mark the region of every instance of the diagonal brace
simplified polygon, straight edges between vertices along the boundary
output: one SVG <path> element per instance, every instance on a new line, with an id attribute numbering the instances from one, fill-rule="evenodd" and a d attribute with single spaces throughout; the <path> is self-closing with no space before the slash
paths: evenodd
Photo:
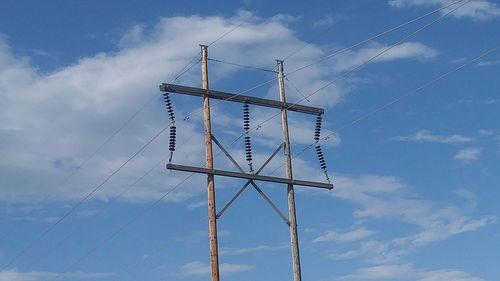
<path id="1" fill-rule="evenodd" d="M 246 188 L 250 183 L 256 190 L 263 198 L 278 214 L 284 221 L 288 225 L 290 225 L 290 222 L 271 200 L 257 185 L 253 180 L 249 180 L 238 192 L 230 201 L 219 213 L 216 217 L 219 218 L 222 214 L 229 206 L 231 204 L 235 201 Z M 212 139 L 234 165 L 243 173 L 246 172 L 242 168 L 216 138 L 212 135 Z M 262 166 L 257 172 L 256 174 L 260 173 L 262 170 L 279 151 L 283 145 L 282 143 L 275 152 L 271 156 Z"/>
<path id="2" fill-rule="evenodd" d="M 251 181 L 249 180 L 233 197 L 221 210 L 217 215 L 216 217 L 219 218 L 226 210 L 241 194 L 250 184 Z M 280 145 L 275 151 L 263 164 L 256 173 L 257 174 L 259 174 L 275 156 L 282 148 L 284 145 L 284 143 L 281 143 Z"/>

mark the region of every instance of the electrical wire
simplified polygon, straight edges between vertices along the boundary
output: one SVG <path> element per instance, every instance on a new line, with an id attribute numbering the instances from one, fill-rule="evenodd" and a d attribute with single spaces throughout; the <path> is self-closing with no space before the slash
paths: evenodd
<path id="1" fill-rule="evenodd" d="M 136 214 L 124 224 L 122 226 L 102 240 L 95 246 L 86 252 L 76 260 L 64 268 L 62 272 L 58 273 L 53 279 L 53 281 L 58 280 L 61 276 L 80 263 L 107 243 L 123 231 L 134 222 L 144 215 L 146 213 L 155 207 L 165 199 L 170 194 L 187 181 L 195 174 L 193 172 L 165 193 L 158 199 Z"/>
<path id="2" fill-rule="evenodd" d="M 446 5 L 425 14 L 412 19 L 382 32 L 361 41 L 352 45 L 333 52 L 315 61 L 300 67 L 296 69 L 285 74 L 285 76 L 291 75 L 303 70 L 307 68 L 331 58 L 360 46 L 368 42 L 383 36 L 400 29 L 413 23 L 444 10 L 448 9 L 452 6 L 465 1 L 469 2 L 473 0 L 459 0 Z M 255 90 L 277 80 L 279 78 L 275 77 L 276 78 L 269 79 L 243 91 L 239 92 L 233 96 L 226 99 L 220 100 L 211 104 L 214 106 L 225 101 L 228 101 L 244 94 Z M 193 111 L 185 116 L 185 120 L 190 118 L 191 115 L 201 112 L 204 108 L 200 108 Z"/>
<path id="3" fill-rule="evenodd" d="M 136 152 L 133 156 L 128 159 L 117 169 L 106 178 L 102 183 L 98 185 L 89 193 L 75 205 L 68 210 L 65 214 L 33 240 L 16 255 L 5 264 L 1 268 L 0 272 L 3 272 L 4 270 L 15 262 L 38 243 L 53 229 L 89 198 L 126 165 L 141 152 L 152 142 L 165 131 L 169 127 L 165 127 L 158 132 L 158 133 Z M 149 99 L 117 130 L 102 144 L 84 162 L 85 164 L 91 159 L 113 138 L 137 116 L 151 101 L 155 99 L 155 94 Z M 243 22 L 220 36 L 208 45 L 210 46 L 214 44 L 239 28 L 243 23 Z M 174 77 L 173 81 L 175 81 L 193 67 L 193 65 L 182 69 L 179 74 Z M 80 170 L 83 165 L 82 163 L 67 179 L 66 182 Z M 188 64 L 188 65 L 192 64 L 194 57 Z"/>
<path id="4" fill-rule="evenodd" d="M 268 69 L 258 67 L 254 66 L 246 65 L 238 63 L 224 61 L 222 60 L 212 58 L 208 58 L 209 61 L 212 61 L 218 63 L 225 64 L 238 67 L 250 69 L 262 71 L 266 72 L 277 73 L 276 71 Z"/>
<path id="5" fill-rule="evenodd" d="M 79 202 L 78 207 L 113 176 L 130 161 L 163 132 L 168 128 L 165 127 L 149 142 L 144 146 L 132 157 L 125 163 L 121 166 L 106 179 L 102 184 L 97 186 L 89 195 L 84 198 L 84 200 Z M 390 30 L 382 33 L 377 36 L 378 37 L 398 29 L 410 23 L 429 15 L 433 14 L 450 6 L 457 3 L 465 1 L 461 0 L 440 8 L 423 16 L 417 18 Z M 45 232 L 31 243 L 29 244 L 28 248 L 30 248 L 40 240 L 54 227 L 71 213 L 67 213 L 51 227 Z M 16 260 L 26 252 L 26 248 L 22 252 L 4 266 L 3 265 L 2 271 L 7 267 L 11 265 Z M 433 24 L 445 16 L 456 10 L 456 8 L 438 19 L 418 30 L 410 35 L 411 36 L 422 30 L 427 27 Z M 309 97 L 315 94 L 325 88 L 334 83 L 337 79 L 335 81 L 331 82 L 324 86 L 319 89 L 308 96 Z M 271 79 L 273 80 L 266 81 L 244 92 L 249 91 L 261 86 L 269 83 L 277 79 Z M 266 120 L 260 124 L 252 128 L 252 129 L 261 127 L 261 125 L 269 121 L 273 118 L 279 115 L 276 115 L 271 118 Z M 310 64 L 306 66 L 291 72 L 294 73 L 312 65 Z M 222 36 L 224 36 L 235 30 L 238 27 L 242 25 L 241 24 L 227 33 Z M 361 67 L 357 66 L 353 71 L 346 72 L 348 74 Z M 375 36 L 370 39 L 361 42 L 367 42 L 374 39 Z M 362 65 L 364 65 L 372 61 L 377 58 L 373 58 L 366 63 Z M 219 38 L 210 44 L 213 44 L 221 39 Z M 387 50 L 375 57 L 380 56 L 389 50 Z M 243 136 L 239 136 L 233 143 L 241 138 Z M 354 47 L 359 45 L 361 43 L 357 43 Z M 75 207 L 69 210 L 74 211 Z M 470 0 L 463 4 L 465 4 L 473 0 Z M 394 47 L 396 45 L 392 45 L 390 49 Z M 289 106 L 291 107 L 297 104 L 294 104 Z M 192 111 L 189 115 L 194 113 Z M 330 57 L 334 54 L 327 56 Z M 319 61 L 314 62 L 318 63 Z"/>
<path id="6" fill-rule="evenodd" d="M 322 37 L 331 31 L 336 25 L 337 24 L 332 24 L 331 26 L 322 32 L 314 38 L 313 39 L 306 42 L 301 46 L 283 58 L 282 60 L 285 61 L 287 60 L 298 53 L 318 40 L 318 38 Z M 348 14 L 352 12 L 352 11 L 356 11 L 360 9 L 362 5 L 360 5 L 356 7 L 352 6 L 344 12 L 341 13 L 343 14 Z M 368 2 L 368 4 L 364 3 L 367 7 L 377 1 L 376 0 L 372 0 Z M 273 69 L 274 69 L 278 66 L 274 65 Z"/>
<path id="7" fill-rule="evenodd" d="M 102 247 L 102 246 L 122 232 L 130 225 L 148 212 L 154 208 L 170 194 L 196 174 L 194 173 L 189 173 L 189 175 L 187 176 L 177 184 L 170 189 L 160 197 L 160 198 L 153 202 L 147 207 L 143 209 L 137 213 L 132 217 L 124 224 L 104 239 L 102 240 L 95 246 L 86 252 L 76 260 L 64 268 L 64 270 L 56 275 L 53 280 L 54 281 L 60 278 L 60 276 L 67 272 L 75 266 L 80 263 L 93 253 Z M 220 151 L 212 157 L 215 159 L 222 155 L 224 152 Z"/>
<path id="8" fill-rule="evenodd" d="M 156 169 L 161 163 L 165 163 L 169 157 L 164 157 L 157 162 L 149 169 L 135 181 L 122 190 L 119 194 L 111 199 L 104 207 L 101 211 L 106 211 L 113 203 L 117 201 L 121 198 L 139 183 Z M 80 223 L 62 239 L 58 241 L 56 245 L 50 248 L 47 252 L 42 255 L 43 257 L 47 257 L 53 253 L 56 250 L 66 241 L 81 230 L 85 223 Z"/>
<path id="9" fill-rule="evenodd" d="M 362 64 L 347 72 L 342 76 L 344 76 L 353 72 L 374 60 L 401 43 L 417 33 L 439 21 L 467 3 L 472 0 L 469 0 L 462 5 L 456 8 L 441 16 L 437 19 L 419 29 L 408 36 L 387 48 L 386 49 Z M 110 238 L 105 240 L 97 246 L 99 248 L 107 241 L 115 236 L 130 224 L 128 223 L 123 227 L 118 230 L 118 231 L 113 233 Z M 323 86 L 306 97 L 305 95 L 303 100 L 317 93 L 332 84 L 334 82 L 330 82 Z M 252 129 L 258 128 L 275 117 L 279 115 L 279 114 L 261 122 L 259 125 L 253 127 Z M 172 188 L 174 189 L 194 175 L 192 173 L 187 177 L 180 183 Z M 77 263 L 81 261 L 97 248 L 94 248 L 82 258 L 79 259 Z M 243 134 L 234 141 L 226 147 L 229 147 L 246 134 Z M 70 268 L 76 264 L 72 263 L 66 270 Z M 297 103 L 289 106 L 289 108 L 295 106 Z M 139 217 L 137 216 L 132 219 L 134 220 Z M 165 195 L 159 200 L 162 201 Z M 271 83 L 267 81 L 263 83 Z M 462 1 L 456 1 L 459 2 L 464 2 Z M 158 200 L 154 203 L 159 202 Z M 338 79 L 333 80 L 337 81 Z"/>
<path id="10" fill-rule="evenodd" d="M 288 106 L 286 109 L 288 109 L 299 104 L 301 102 L 307 98 L 309 98 L 328 87 L 340 80 L 346 77 L 350 74 L 362 68 L 373 61 L 410 38 L 425 29 L 435 24 L 454 12 L 473 0 L 469 0 L 457 7 L 450 10 L 436 19 L 429 23 L 419 28 L 415 31 L 406 36 L 402 39 L 384 49 L 380 52 L 358 65 L 348 71 L 343 73 L 333 80 L 325 84 L 319 88 L 303 98 L 296 102 Z M 266 119 L 260 123 L 251 128 L 250 127 L 250 131 L 255 130 L 262 127 L 266 123 L 279 116 L 282 112 L 278 112 L 278 113 Z M 245 135 L 242 134 L 232 142 L 228 147 L 232 146 L 235 143 Z"/>
<path id="11" fill-rule="evenodd" d="M 399 25 L 377 34 L 359 42 L 351 46 L 347 47 L 334 51 L 327 55 L 315 61 L 287 73 L 287 75 L 290 75 L 300 71 L 311 66 L 319 63 L 345 52 L 364 44 L 368 42 L 395 31 L 422 19 L 441 11 L 445 11 L 449 8 L 455 5 L 467 1 L 462 5 L 465 5 L 473 0 L 459 0 L 446 5 L 441 7 L 437 9 L 406 22 Z M 448 12 L 445 14 L 449 14 L 449 10 Z"/>
<path id="12" fill-rule="evenodd" d="M 65 219 L 70 215 L 80 206 L 92 196 L 96 192 L 103 186 L 116 174 L 131 161 L 138 155 L 148 146 L 162 134 L 168 127 L 168 126 L 162 129 L 157 133 L 137 151 L 124 162 L 99 184 L 92 189 L 86 196 L 81 199 L 60 217 L 35 239 L 31 242 L 25 247 L 16 255 L 5 264 L 2 267 L 1 271 L 3 271 L 19 259 L 45 237 L 50 232 Z"/>
<path id="13" fill-rule="evenodd" d="M 306 96 L 304 92 L 297 87 L 291 80 L 289 80 L 287 76 L 284 76 L 284 77 L 295 90 L 297 92 L 309 103 L 311 102 Z"/>
<path id="14" fill-rule="evenodd" d="M 326 141 L 330 140 L 333 136 L 346 129 L 353 126 L 362 121 L 369 118 L 374 115 L 400 102 L 409 97 L 419 93 L 423 90 L 440 81 L 470 65 L 474 63 L 478 62 L 485 57 L 495 52 L 500 50 L 500 44 L 495 47 L 464 63 L 459 66 L 448 71 L 442 74 L 414 89 L 379 107 L 343 125 L 336 130 L 330 133 L 321 139 L 322 141 Z M 299 156 L 306 151 L 314 147 L 315 143 L 311 143 L 300 151 L 294 155 L 295 157 Z M 282 165 L 274 169 L 273 173 L 285 165 L 283 163 Z"/>

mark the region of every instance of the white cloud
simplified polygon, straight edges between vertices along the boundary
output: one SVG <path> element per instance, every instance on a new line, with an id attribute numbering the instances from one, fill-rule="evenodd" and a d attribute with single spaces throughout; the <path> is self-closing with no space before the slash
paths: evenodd
<path id="1" fill-rule="evenodd" d="M 472 147 L 468 148 L 466 148 L 459 151 L 454 157 L 454 159 L 463 161 L 467 162 L 468 161 L 476 160 L 479 156 L 481 152 L 482 151 L 478 148 Z"/>
<path id="2" fill-rule="evenodd" d="M 387 62 L 402 59 L 428 59 L 436 57 L 438 53 L 436 50 L 417 42 L 405 42 L 394 47 L 373 61 L 376 62 Z M 371 46 L 359 49 L 361 50 L 347 52 L 334 58 L 336 65 L 336 71 L 346 71 L 364 63 L 366 61 L 382 52 L 390 46 L 387 45 L 374 44 Z"/>
<path id="3" fill-rule="evenodd" d="M 385 263 L 398 261 L 402 257 L 418 247 L 423 247 L 436 242 L 442 241 L 459 234 L 476 230 L 495 223 L 498 218 L 491 216 L 473 217 L 474 205 L 467 201 L 465 207 L 458 204 L 448 204 L 419 198 L 408 193 L 408 187 L 397 178 L 384 176 L 371 176 L 367 175 L 355 176 L 336 175 L 334 178 L 336 187 L 335 192 L 327 193 L 331 196 L 351 202 L 358 206 L 353 213 L 354 217 L 366 220 L 384 220 L 396 224 L 400 223 L 412 225 L 416 230 L 403 236 L 391 238 L 387 241 L 369 240 L 364 239 L 344 252 L 329 253 L 329 256 L 334 259 L 349 259 L 361 257 L 372 263 Z M 332 233 L 322 239 L 331 238 L 342 237 Z M 467 193 L 468 198 L 474 195 Z M 324 192 L 318 192 L 324 196 Z"/>
<path id="4" fill-rule="evenodd" d="M 344 276 L 338 279 L 340 280 L 398 280 L 405 279 L 412 275 L 414 271 L 411 265 L 405 264 L 407 265 L 389 265 L 377 266 L 362 268 L 358 269 L 354 274 Z"/>
<path id="5" fill-rule="evenodd" d="M 328 14 L 324 17 L 314 22 L 313 25 L 315 27 L 329 27 L 338 23 L 346 19 L 346 16 L 339 14 L 330 14 L 332 13 Z"/>
<path id="6" fill-rule="evenodd" d="M 392 264 L 390 265 L 377 266 L 361 268 L 352 274 L 346 275 L 339 278 L 338 280 L 349 280 L 353 281 L 358 280 L 405 280 L 428 281 L 448 280 L 459 281 L 482 281 L 483 279 L 471 275 L 463 271 L 452 269 L 429 270 L 429 271 L 416 269 L 412 264 Z"/>
<path id="7" fill-rule="evenodd" d="M 474 0 L 461 7 L 451 14 L 451 16 L 459 18 L 467 17 L 471 18 L 475 20 L 483 20 L 496 19 L 500 18 L 500 8 L 497 3 L 492 2 L 488 0 Z M 399 8 L 420 7 L 418 6 L 427 7 L 436 7 L 440 6 L 443 7 L 452 4 L 456 0 L 389 0 L 388 2 L 391 6 Z M 451 6 L 441 11 L 442 14 L 445 14 L 451 10 L 464 3 L 463 1 L 459 3 Z"/>
<path id="8" fill-rule="evenodd" d="M 250 253 L 263 252 L 270 252 L 285 249 L 289 247 L 290 246 L 277 246 L 261 245 L 257 245 L 259 246 L 240 248 L 228 248 L 228 247 L 219 249 L 219 254 L 221 255 L 230 256 L 241 255 Z"/>
<path id="9" fill-rule="evenodd" d="M 447 136 L 437 135 L 433 134 L 430 130 L 419 130 L 415 135 L 405 136 L 400 136 L 392 138 L 393 140 L 400 141 L 423 142 L 431 142 L 448 144 L 461 143 L 466 143 L 474 141 L 474 138 L 462 136 L 463 135 L 451 135 Z"/>
<path id="10" fill-rule="evenodd" d="M 498 60 L 484 61 L 480 61 L 478 64 L 478 66 L 489 66 L 500 65 L 500 59 Z"/>
<path id="11" fill-rule="evenodd" d="M 51 280 L 55 278 L 59 278 L 60 280 L 64 280 L 68 279 L 70 280 L 97 279 L 108 278 L 114 275 L 113 273 L 104 273 L 82 272 L 79 271 L 75 272 L 69 272 L 61 274 L 56 273 L 52 272 L 32 271 L 28 272 L 23 272 L 16 270 L 10 269 L 12 270 L 4 270 L 0 272 L 0 281 L 46 281 Z"/>
<path id="12" fill-rule="evenodd" d="M 483 136 L 490 136 L 494 135 L 494 131 L 490 130 L 489 130 L 482 129 L 478 130 L 478 133 Z"/>
<path id="13" fill-rule="evenodd" d="M 324 242 L 328 241 L 343 242 L 351 242 L 365 239 L 366 238 L 375 234 L 375 232 L 374 231 L 363 228 L 359 228 L 354 230 L 342 233 L 341 233 L 334 231 L 327 231 L 327 233 L 318 237 L 313 240 L 313 242 Z"/>
<path id="14" fill-rule="evenodd" d="M 194 261 L 184 265 L 177 271 L 176 275 L 182 277 L 196 276 L 200 276 L 209 275 L 211 271 L 210 268 L 210 264 L 204 263 L 198 261 Z M 221 275 L 228 275 L 253 270 L 255 267 L 251 265 L 237 264 L 226 263 L 222 263 L 220 266 L 220 271 Z"/>
<path id="15" fill-rule="evenodd" d="M 126 32 L 115 51 L 82 58 L 70 65 L 64 66 L 49 73 L 40 73 L 28 58 L 16 56 L 4 40 L 0 40 L 0 103 L 4 109 L 0 113 L 2 138 L 0 148 L 0 178 L 5 179 L 0 190 L 0 200 L 11 202 L 35 202 L 52 193 L 51 200 L 75 200 L 80 198 L 118 167 L 162 127 L 166 125 L 167 119 L 159 97 L 122 131 L 71 180 L 71 187 L 58 185 L 69 174 L 145 101 L 158 91 L 158 85 L 174 74 L 199 51 L 198 43 L 208 43 L 242 23 L 239 28 L 210 48 L 209 52 L 211 57 L 266 67 L 282 54 L 290 53 L 304 44 L 287 25 L 289 18 L 283 15 L 265 19 L 259 18 L 248 12 L 243 11 L 230 18 L 197 16 L 162 18 L 153 28 L 139 24 Z M 106 200 L 119 194 L 121 190 L 141 176 L 156 162 L 167 154 L 168 137 L 163 135 L 95 194 L 95 198 Z M 315 65 L 289 78 L 302 89 L 316 89 L 323 85 L 341 70 L 381 49 L 384 45 L 376 44 L 330 61 Z M 191 116 L 189 122 L 177 122 L 178 147 L 173 160 L 186 164 L 201 165 L 199 155 L 203 153 L 200 113 Z M 158 169 L 123 196 L 124 200 L 141 201 L 159 198 L 170 187 L 181 181 L 186 175 Z M 343 81 L 312 97 L 310 105 L 335 106 L 355 85 L 348 81 Z M 427 57 L 433 50 L 419 43 L 412 42 L 400 45 L 378 61 Z M 300 145 L 312 142 L 314 120 L 302 119 L 291 115 L 290 119 L 298 129 L 292 131 L 292 140 Z M 286 69 L 294 69 L 325 55 L 321 47 L 311 44 L 286 63 Z M 202 179 L 196 175 L 180 189 L 172 193 L 166 200 L 183 201 L 204 192 L 203 186 L 191 183 Z M 225 91 L 220 85 L 238 70 L 228 66 L 211 64 L 211 86 Z M 280 142 L 278 117 L 254 134 L 256 144 L 261 137 L 261 144 L 271 139 Z M 200 107 L 202 101 L 174 96 L 174 105 L 179 120 L 183 114 Z M 222 113 L 218 118 L 229 125 L 221 129 L 241 133 L 239 119 L 220 109 Z M 193 68 L 176 83 L 199 86 L 198 69 Z M 290 103 L 302 99 L 301 95 L 293 91 L 288 92 Z M 270 96 L 277 98 L 275 86 L 261 91 Z M 247 94 L 260 95 L 256 91 Z"/>

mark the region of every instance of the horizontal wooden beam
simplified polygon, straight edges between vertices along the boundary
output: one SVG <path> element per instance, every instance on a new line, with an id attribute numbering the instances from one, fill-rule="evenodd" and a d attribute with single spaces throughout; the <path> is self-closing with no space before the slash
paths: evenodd
<path id="1" fill-rule="evenodd" d="M 333 185 L 325 183 L 308 181 L 303 180 L 289 179 L 277 177 L 267 176 L 237 172 L 221 170 L 214 169 L 214 170 L 198 167 L 189 166 L 172 164 L 167 164 L 166 169 L 173 170 L 189 172 L 205 174 L 213 174 L 211 175 L 230 177 L 244 179 L 262 181 L 278 183 L 287 184 L 291 184 L 301 186 L 315 187 L 320 188 L 329 189 L 333 189 Z"/>
<path id="2" fill-rule="evenodd" d="M 207 90 L 199 88 L 178 85 L 172 84 L 164 83 L 159 86 L 161 91 L 188 95 L 202 97 L 206 95 L 210 98 L 240 103 L 246 103 L 255 105 L 281 109 L 314 115 L 320 115 L 324 113 L 324 109 L 290 103 L 267 99 L 249 96 L 211 90 Z"/>

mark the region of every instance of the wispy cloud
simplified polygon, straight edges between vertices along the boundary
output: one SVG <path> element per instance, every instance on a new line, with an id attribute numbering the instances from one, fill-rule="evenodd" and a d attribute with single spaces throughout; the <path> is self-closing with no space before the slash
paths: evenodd
<path id="1" fill-rule="evenodd" d="M 198 262 L 200 261 L 195 261 L 186 264 L 181 267 L 174 275 L 181 277 L 198 276 L 202 276 L 209 275 L 211 271 L 209 263 Z M 236 273 L 244 272 L 252 270 L 256 267 L 252 265 L 239 264 L 223 263 L 220 266 L 220 273 L 224 275 L 230 275 Z"/>
<path id="2" fill-rule="evenodd" d="M 257 245 L 259 246 L 240 248 L 221 248 L 219 252 L 221 256 L 222 255 L 229 256 L 241 255 L 250 253 L 263 252 L 269 252 L 276 251 L 288 248 L 289 246 L 285 245 L 281 246 Z"/>
<path id="3" fill-rule="evenodd" d="M 373 61 L 376 62 L 386 62 L 403 59 L 428 59 L 436 57 L 438 55 L 438 51 L 421 43 L 415 42 L 405 42 L 394 47 Z M 345 71 L 353 68 L 359 65 L 387 49 L 387 45 L 375 44 L 371 46 L 363 48 L 357 51 L 351 51 L 335 57 L 333 60 L 335 63 L 335 67 L 337 71 Z"/>
<path id="4" fill-rule="evenodd" d="M 464 136 L 455 134 L 446 136 L 442 135 L 434 135 L 431 131 L 427 130 L 420 130 L 413 135 L 407 136 L 401 136 L 393 137 L 392 140 L 400 141 L 421 142 L 429 142 L 449 144 L 460 143 L 466 143 L 474 141 L 474 138 Z"/>
<path id="5" fill-rule="evenodd" d="M 481 150 L 478 148 L 474 147 L 470 147 L 460 150 L 454 157 L 454 159 L 463 161 L 467 162 L 470 161 L 475 160 L 480 156 Z"/>
<path id="6" fill-rule="evenodd" d="M 464 99 L 459 101 L 468 104 L 480 104 L 491 105 L 500 103 L 500 99 L 480 99 L 474 100 L 468 99 Z"/>
<path id="7" fill-rule="evenodd" d="M 329 14 L 322 18 L 321 18 L 313 23 L 313 26 L 316 27 L 321 27 L 330 26 L 330 27 L 346 19 L 347 18 L 345 15 L 339 14 Z"/>
<path id="8" fill-rule="evenodd" d="M 10 270 L 4 270 L 0 272 L 0 281 L 45 281 L 52 280 L 56 278 L 63 280 L 67 279 L 72 280 L 88 280 L 108 278 L 114 275 L 113 273 L 106 273 L 84 272 L 79 271 L 75 272 L 69 272 L 60 274 L 53 272 L 33 271 L 25 272 L 12 269 Z"/>
<path id="9" fill-rule="evenodd" d="M 500 58 L 499 60 L 483 61 L 479 62 L 478 65 L 479 66 L 489 66 L 500 65 Z"/>
<path id="10" fill-rule="evenodd" d="M 497 3 L 492 2 L 488 0 L 474 0 L 461 7 L 450 15 L 457 18 L 468 17 L 478 21 L 483 20 L 497 19 L 500 18 L 500 8 Z M 420 7 L 427 7 L 446 6 L 456 1 L 453 0 L 389 0 L 388 2 L 391 6 L 399 8 Z M 451 6 L 448 8 L 441 11 L 444 14 L 455 8 L 462 3 L 458 3 L 458 4 Z"/>
<path id="11" fill-rule="evenodd" d="M 164 108 L 159 102 L 152 103 L 88 164 L 80 170 L 79 176 L 72 179 L 72 188 L 58 185 L 59 181 L 73 171 L 133 112 L 151 96 L 158 92 L 157 85 L 173 75 L 199 51 L 199 42 L 207 43 L 244 22 L 244 24 L 210 49 L 210 55 L 257 66 L 266 67 L 284 53 L 290 53 L 305 44 L 288 25 L 286 16 L 260 18 L 249 12 L 242 11 L 232 17 L 204 17 L 198 16 L 162 18 L 150 29 L 141 25 L 135 26 L 125 33 L 114 51 L 81 58 L 73 64 L 61 67 L 51 73 L 40 73 L 28 58 L 17 57 L 6 41 L 0 40 L 0 81 L 4 105 L 0 112 L 2 139 L 0 150 L 0 177 L 8 179 L 0 191 L 0 201 L 19 202 L 35 202 L 49 193 L 53 200 L 71 201 L 88 192 L 97 178 L 104 178 L 117 168 L 152 136 L 166 124 Z M 318 89 L 338 73 L 382 50 L 387 45 L 374 44 L 315 65 L 289 78 L 300 88 Z M 137 179 L 165 154 L 164 146 L 169 137 L 162 135 L 124 168 L 128 171 L 113 178 L 93 198 L 105 200 L 120 194 L 123 188 Z M 183 164 L 201 165 L 199 156 L 204 151 L 199 144 L 203 142 L 200 115 L 194 114 L 189 121 L 178 125 L 177 143 L 181 143 L 174 156 L 175 161 L 182 160 Z M 185 177 L 180 173 L 167 173 L 159 169 L 149 174 L 148 178 L 122 196 L 123 200 L 138 202 L 158 198 L 165 193 L 165 188 L 176 185 Z M 436 50 L 417 42 L 410 42 L 399 45 L 373 63 L 410 59 L 428 58 L 436 54 Z M 343 81 L 334 85 L 310 98 L 311 104 L 332 107 L 353 89 L 353 82 Z M 287 63 L 287 69 L 295 69 L 326 55 L 322 46 L 311 44 Z M 312 143 L 314 126 L 311 120 L 290 118 L 294 127 L 292 140 L 301 144 Z M 188 200 L 204 192 L 202 186 L 188 183 L 183 188 L 171 193 L 166 200 L 177 202 Z M 211 82 L 214 88 L 240 70 L 225 65 L 212 65 Z M 259 131 L 254 133 L 256 143 L 261 139 L 261 144 L 272 138 L 278 142 L 279 119 L 275 117 L 276 123 L 268 122 Z M 177 82 L 196 86 L 199 80 L 197 68 L 193 68 Z M 192 103 L 177 103 L 174 98 L 175 109 L 178 117 L 195 109 Z M 219 118 L 231 124 L 240 121 L 223 111 Z M 302 98 L 301 94 L 291 91 L 288 98 L 293 102 Z M 276 98 L 276 88 L 270 87 L 269 94 Z M 9 176 L 14 172 L 25 176 L 16 178 Z M 201 180 L 202 176 L 193 176 L 192 181 Z M 237 133 L 241 133 L 240 122 Z"/>
<path id="12" fill-rule="evenodd" d="M 403 256 L 408 254 L 413 250 L 419 247 L 423 247 L 435 242 L 442 241 L 462 233 L 476 230 L 497 222 L 497 218 L 493 216 L 485 216 L 477 217 L 473 216 L 475 202 L 466 202 L 466 207 L 456 204 L 447 204 L 419 198 L 408 194 L 406 185 L 395 177 L 371 176 L 366 176 L 353 177 L 336 175 L 336 192 L 330 195 L 352 202 L 358 206 L 353 215 L 357 218 L 373 221 L 379 219 L 388 220 L 394 223 L 410 224 L 416 227 L 416 231 L 399 237 L 395 237 L 385 241 L 380 241 L 372 239 L 362 239 L 350 249 L 344 252 L 329 253 L 330 257 L 334 259 L 349 259 L 362 256 L 371 262 L 380 263 L 385 263 L 397 261 Z M 341 237 L 335 232 L 321 239 L 329 238 L 333 239 Z M 468 200 L 474 200 L 474 197 L 468 194 Z M 358 233 L 363 237 L 364 230 Z"/>
<path id="13" fill-rule="evenodd" d="M 345 242 L 351 242 L 361 240 L 366 238 L 375 234 L 375 231 L 369 230 L 364 228 L 360 228 L 354 230 L 342 233 L 341 233 L 334 231 L 327 231 L 325 234 L 318 237 L 313 240 L 314 243 L 321 242 L 333 241 L 342 243 Z"/>
<path id="14" fill-rule="evenodd" d="M 482 281 L 483 279 L 471 275 L 461 270 L 450 269 L 428 270 L 422 270 L 416 269 L 412 264 L 390 264 L 392 265 L 387 265 L 368 267 L 360 268 L 351 274 L 340 277 L 338 280 L 347 280 L 351 281 L 362 280 L 405 280 L 428 281 L 450 280 L 457 281 Z"/>

